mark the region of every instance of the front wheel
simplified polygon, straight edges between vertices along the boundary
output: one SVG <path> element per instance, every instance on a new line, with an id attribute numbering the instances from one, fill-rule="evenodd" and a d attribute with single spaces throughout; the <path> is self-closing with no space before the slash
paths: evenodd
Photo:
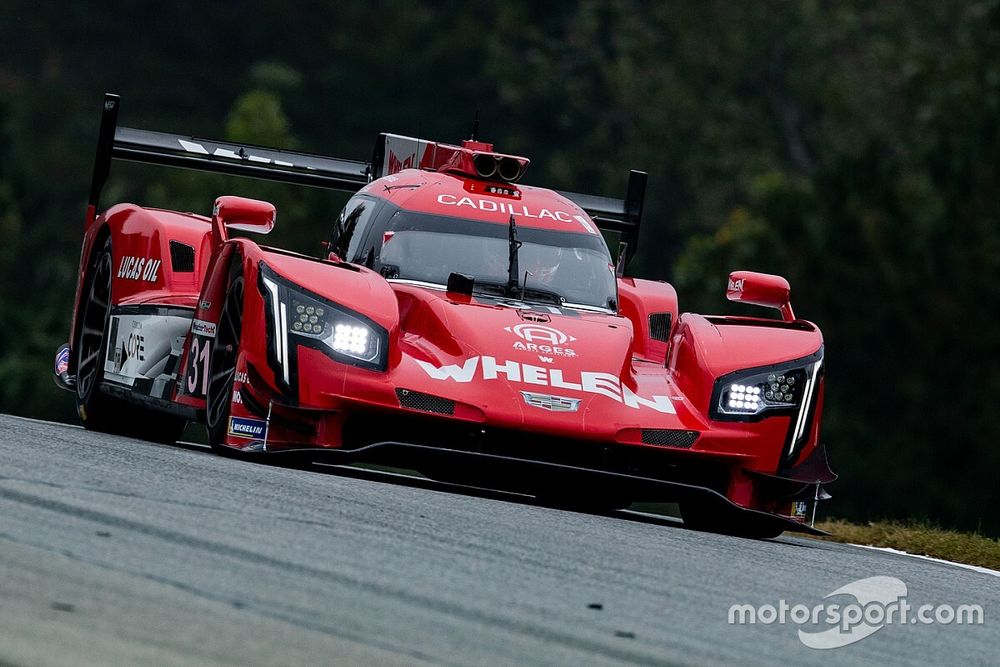
<path id="1" fill-rule="evenodd" d="M 104 355 L 111 303 L 112 267 L 111 243 L 109 238 L 89 268 L 86 279 L 84 292 L 86 296 L 82 304 L 81 327 L 76 347 L 76 406 L 81 421 L 85 429 L 106 432 L 113 432 L 115 424 L 114 416 L 115 410 L 114 400 L 102 393 L 99 387 L 104 375 Z"/>
<path id="2" fill-rule="evenodd" d="M 244 287 L 244 277 L 234 270 L 219 323 L 209 366 L 210 375 L 206 396 L 206 421 L 210 445 L 216 453 L 230 454 L 233 450 L 225 445 L 232 402 L 242 329 L 242 322 Z"/>

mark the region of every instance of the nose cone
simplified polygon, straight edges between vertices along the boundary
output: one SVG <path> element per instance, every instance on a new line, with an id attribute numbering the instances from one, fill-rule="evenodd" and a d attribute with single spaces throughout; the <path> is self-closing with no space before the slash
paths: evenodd
<path id="1" fill-rule="evenodd" d="M 599 371 L 620 377 L 628 368 L 633 332 L 630 320 L 614 315 L 576 311 L 551 312 L 543 306 L 531 310 L 482 301 L 455 301 L 440 293 L 427 295 L 412 317 L 403 317 L 402 326 L 407 339 L 421 338 L 425 352 L 434 351 L 439 361 L 454 361 L 456 357 L 489 356 L 499 363 L 514 362 L 521 364 L 541 365 L 566 372 Z"/>
<path id="2" fill-rule="evenodd" d="M 547 312 L 545 308 L 530 310 L 484 302 L 452 300 L 443 293 L 425 293 L 401 298 L 403 363 L 421 390 L 482 409 L 488 422 L 587 438 L 609 438 L 620 428 L 640 426 L 642 412 L 655 417 L 675 414 L 664 372 L 655 386 L 658 395 L 644 394 L 633 377 L 631 359 L 633 330 L 629 320 L 615 315 L 575 311 Z"/>

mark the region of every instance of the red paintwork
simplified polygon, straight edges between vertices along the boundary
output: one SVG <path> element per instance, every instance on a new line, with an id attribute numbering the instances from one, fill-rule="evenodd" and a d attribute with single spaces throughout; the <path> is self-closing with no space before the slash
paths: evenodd
<path id="1" fill-rule="evenodd" d="M 451 173 L 424 171 L 409 169 L 374 181 L 360 191 L 392 202 L 398 206 L 409 210 L 507 225 L 512 213 L 520 226 L 565 231 L 599 233 L 596 226 L 577 205 L 553 191 L 535 187 L 467 178 Z M 485 190 L 492 186 L 512 191 L 516 195 L 490 194 Z"/>
<path id="2" fill-rule="evenodd" d="M 274 251 L 245 238 L 227 240 L 223 228 L 206 217 L 121 204 L 90 220 L 84 239 L 83 258 L 88 258 L 99 235 L 111 233 L 116 273 L 123 257 L 135 256 L 163 262 L 154 281 L 114 278 L 113 297 L 115 304 L 168 304 L 191 309 L 195 318 L 217 323 L 232 262 L 241 262 L 245 283 L 243 334 L 237 370 L 250 378 L 240 389 L 300 427 L 288 428 L 276 419 L 269 430 L 268 447 L 339 447 L 345 418 L 360 410 L 389 414 L 404 411 L 395 392 L 400 387 L 457 401 L 453 421 L 642 448 L 641 429 L 687 429 L 701 433 L 691 450 L 676 450 L 677 460 L 713 462 L 730 471 L 728 497 L 739 505 L 757 506 L 754 483 L 745 471 L 776 472 L 791 418 L 777 415 L 754 422 L 714 421 L 708 414 L 715 379 L 730 372 L 801 358 L 816 352 L 823 342 L 817 327 L 799 320 L 794 328 L 778 328 L 750 318 L 712 319 L 679 311 L 676 291 L 669 284 L 630 278 L 619 279 L 619 313 L 550 314 L 542 325 L 556 329 L 567 338 L 557 354 L 515 348 L 525 342 L 509 329 L 525 323 L 515 309 L 440 290 L 387 281 L 371 270 Z M 262 261 L 282 277 L 374 320 L 389 332 L 389 366 L 385 373 L 343 364 L 312 348 L 298 347 L 298 396 L 285 397 L 267 361 L 266 305 L 258 287 L 258 265 Z M 578 206 L 550 190 L 496 182 L 514 195 L 487 193 L 492 183 L 448 171 L 405 169 L 367 185 L 362 191 L 407 209 L 505 224 L 513 213 L 521 226 L 599 234 L 592 220 Z M 731 280 L 742 280 L 742 290 L 730 289 L 730 298 L 782 308 L 790 316 L 787 281 L 780 277 L 736 271 Z M 520 391 L 548 392 L 581 400 L 577 412 L 553 412 L 526 406 Z M 170 268 L 168 242 L 172 238 L 197 248 L 195 272 L 176 275 Z M 465 369 L 478 358 L 467 382 L 433 379 L 424 365 Z M 669 312 L 672 325 L 668 342 L 650 338 L 649 315 Z M 804 460 L 817 444 L 820 425 L 818 410 L 810 435 L 795 460 Z M 215 222 L 246 205 L 235 199 L 220 198 Z M 178 385 L 175 401 L 202 410 L 205 399 L 184 394 Z M 247 222 L 266 222 L 268 205 L 253 205 Z M 673 406 L 673 414 L 648 407 L 661 396 Z M 245 403 L 231 405 L 234 416 L 254 416 Z M 230 436 L 228 445 L 244 448 L 250 440 Z M 489 380 L 486 365 L 505 368 Z M 190 335 L 177 384 L 182 386 Z M 590 377 L 592 391 L 583 391 L 584 377 Z"/>
<path id="3" fill-rule="evenodd" d="M 268 202 L 241 197 L 231 196 L 222 196 L 217 198 L 213 207 L 212 226 L 213 244 L 218 245 L 228 238 L 228 229 L 266 234 L 273 230 L 276 217 L 276 210 L 274 205 Z"/>
<path id="4" fill-rule="evenodd" d="M 728 300 L 774 308 L 781 311 L 782 319 L 786 321 L 792 321 L 796 319 L 790 303 L 790 287 L 788 281 L 781 276 L 747 271 L 735 271 L 730 274 L 726 295 Z"/>

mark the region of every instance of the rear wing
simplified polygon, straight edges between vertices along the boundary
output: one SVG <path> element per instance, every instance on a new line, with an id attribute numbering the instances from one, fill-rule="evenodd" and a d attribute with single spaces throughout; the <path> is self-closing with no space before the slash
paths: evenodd
<path id="1" fill-rule="evenodd" d="M 555 191 L 560 195 L 570 199 L 590 216 L 601 230 L 618 234 L 619 243 L 616 272 L 621 276 L 636 252 L 643 209 L 647 179 L 647 172 L 630 170 L 625 199 L 618 199 L 565 191 Z M 423 168 L 432 167 L 438 163 L 439 143 L 432 141 L 382 132 L 377 139 L 371 163 L 373 178 L 379 178 L 407 168 Z"/>
<path id="2" fill-rule="evenodd" d="M 625 199 L 617 199 L 565 191 L 556 191 L 561 195 L 571 200 L 589 214 L 600 230 L 619 233 L 619 245 L 616 272 L 621 277 L 636 252 L 644 202 L 647 179 L 647 173 L 630 169 Z"/>
<path id="3" fill-rule="evenodd" d="M 436 154 L 440 143 L 386 133 L 379 134 L 371 162 L 360 161 L 230 142 L 225 142 L 118 126 L 120 96 L 105 93 L 95 162 L 88 201 L 88 214 L 91 220 L 96 215 L 101 194 L 114 159 L 205 171 L 352 192 L 359 190 L 374 179 L 408 168 L 428 167 L 428 154 Z M 618 275 L 622 275 L 636 249 L 647 180 L 647 173 L 633 170 L 629 175 L 626 198 L 619 199 L 569 192 L 557 192 L 582 208 L 602 230 L 619 234 L 620 239 L 617 266 Z"/>
<path id="4" fill-rule="evenodd" d="M 235 175 L 281 182 L 355 192 L 370 182 L 370 164 L 365 162 L 230 142 L 223 142 L 158 132 L 119 127 L 117 123 L 120 100 L 119 95 L 105 94 L 96 157 L 88 203 L 96 213 L 102 191 L 108 177 L 112 160 L 116 159 Z"/>

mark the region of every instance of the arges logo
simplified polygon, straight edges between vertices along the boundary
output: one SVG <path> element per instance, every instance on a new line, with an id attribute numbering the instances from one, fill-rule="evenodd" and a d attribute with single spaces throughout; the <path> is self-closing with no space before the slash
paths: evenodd
<path id="1" fill-rule="evenodd" d="M 576 338 L 568 335 L 555 328 L 538 324 L 523 324 L 512 327 L 505 327 L 505 330 L 513 333 L 519 337 L 529 342 L 543 342 L 555 345 L 559 345 L 576 340 Z"/>
<path id="2" fill-rule="evenodd" d="M 568 342 L 576 341 L 576 338 L 552 327 L 539 324 L 522 324 L 511 327 L 505 327 L 504 330 L 514 334 L 523 340 L 512 344 L 515 350 L 571 357 L 577 356 L 574 349 L 563 346 Z"/>

